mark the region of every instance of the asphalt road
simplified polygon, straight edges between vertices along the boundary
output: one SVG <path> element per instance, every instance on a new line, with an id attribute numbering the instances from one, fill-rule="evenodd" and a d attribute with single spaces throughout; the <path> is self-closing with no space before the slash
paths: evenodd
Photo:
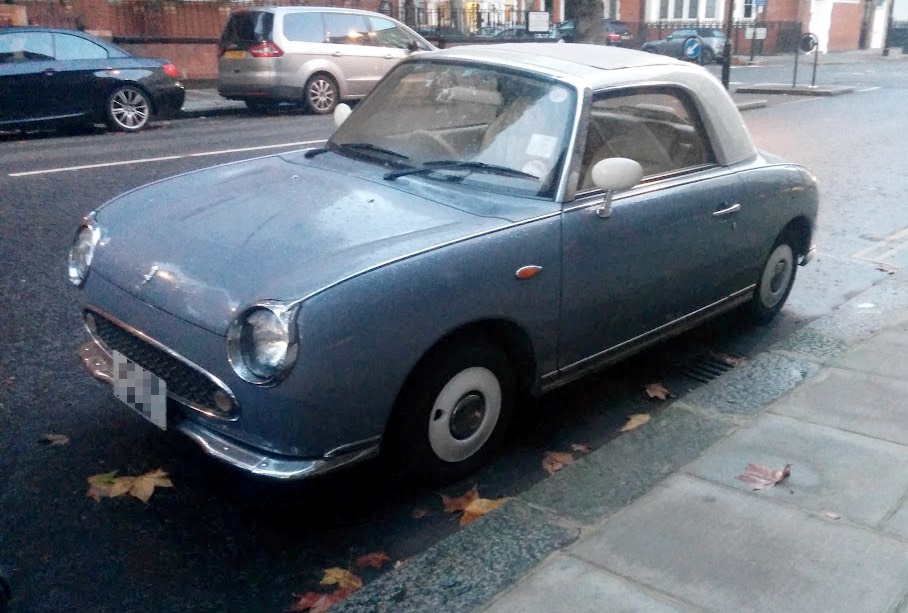
<path id="1" fill-rule="evenodd" d="M 66 282 L 64 257 L 80 216 L 112 196 L 143 183 L 202 166 L 314 144 L 331 133 L 331 120 L 297 114 L 270 117 L 237 116 L 174 121 L 139 135 L 94 133 L 65 136 L 0 136 L 0 440 L 0 565 L 9 568 L 14 590 L 13 611 L 282 611 L 293 603 L 293 594 L 316 589 L 325 567 L 347 567 L 355 556 L 383 550 L 394 560 L 405 559 L 459 528 L 443 511 L 437 493 L 392 483 L 375 465 L 305 483 L 277 484 L 247 477 L 206 458 L 187 439 L 157 431 L 112 398 L 109 389 L 84 375 L 74 352 L 82 337 L 77 291 Z M 896 233 L 908 226 L 903 153 L 908 121 L 903 111 L 908 78 L 899 62 L 824 67 L 821 77 L 857 87 L 857 93 L 833 98 L 775 97 L 767 108 L 747 112 L 745 118 L 758 145 L 811 167 L 820 179 L 822 194 L 818 260 L 802 270 L 786 309 L 771 327 L 752 328 L 728 317 L 601 374 L 553 393 L 528 410 L 493 463 L 469 480 L 444 490 L 456 496 L 477 482 L 484 498 L 513 495 L 546 476 L 540 464 L 544 451 L 569 449 L 570 444 L 606 445 L 630 414 L 659 408 L 640 391 L 644 384 L 660 380 L 678 395 L 700 384 L 691 376 L 698 359 L 715 351 L 749 357 L 886 276 L 886 269 L 907 264 Z M 159 467 L 171 473 L 175 487 L 157 492 L 147 505 L 125 497 L 97 502 L 85 496 L 88 476 L 115 470 L 134 476 Z M 733 80 L 786 82 L 791 66 L 734 69 Z M 37 441 L 46 432 L 66 434 L 69 444 L 51 447 Z M 418 520 L 412 516 L 416 508 L 429 513 Z M 362 571 L 367 581 L 382 571 Z"/>

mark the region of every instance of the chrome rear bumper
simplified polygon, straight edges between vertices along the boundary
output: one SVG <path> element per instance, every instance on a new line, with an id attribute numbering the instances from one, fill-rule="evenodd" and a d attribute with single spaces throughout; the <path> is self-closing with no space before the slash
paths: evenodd
<path id="1" fill-rule="evenodd" d="M 207 428 L 200 422 L 185 418 L 173 422 L 173 428 L 190 437 L 209 455 L 249 473 L 282 480 L 300 479 L 333 471 L 346 465 L 377 457 L 380 447 L 377 441 L 371 441 L 345 452 L 333 451 L 323 458 L 313 459 L 292 458 L 269 453 L 240 443 Z M 91 340 L 81 346 L 79 352 L 83 366 L 95 378 L 108 384 L 112 384 L 113 362 L 111 355 L 95 341 Z"/>

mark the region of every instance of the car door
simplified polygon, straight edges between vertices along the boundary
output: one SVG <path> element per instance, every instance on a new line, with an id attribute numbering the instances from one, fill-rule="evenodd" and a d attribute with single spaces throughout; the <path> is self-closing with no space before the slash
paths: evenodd
<path id="1" fill-rule="evenodd" d="M 106 49 L 92 41 L 73 34 L 53 33 L 56 64 L 53 73 L 46 74 L 48 90 L 55 97 L 59 115 L 74 116 L 89 116 L 103 103 L 105 94 L 103 74 L 107 71 L 115 69 Z"/>
<path id="2" fill-rule="evenodd" d="M 380 57 L 382 50 L 373 46 L 369 33 L 369 26 L 364 15 L 356 13 L 343 13 L 327 12 L 323 14 L 325 26 L 326 52 L 331 62 L 336 65 L 341 73 L 339 77 L 346 83 L 345 95 L 356 97 L 363 96 L 370 91 L 384 73 L 382 66 L 384 61 Z"/>
<path id="3" fill-rule="evenodd" d="M 389 19 L 370 16 L 369 21 L 371 29 L 370 33 L 371 41 L 380 59 L 378 66 L 382 76 L 400 61 L 412 53 L 411 49 L 414 45 L 418 50 L 427 51 L 432 49 L 426 43 Z"/>
<path id="4" fill-rule="evenodd" d="M 581 168 L 578 198 L 563 210 L 563 279 L 559 368 L 564 369 L 612 351 L 620 352 L 622 345 L 660 331 L 740 290 L 742 272 L 752 263 L 753 246 L 737 222 L 745 195 L 743 185 L 735 173 L 718 165 L 696 110 L 685 92 L 666 87 L 631 89 L 594 96 L 589 121 L 589 132 Z M 604 210 L 605 195 L 591 184 L 590 170 L 596 162 L 609 157 L 626 157 L 638 161 L 644 169 L 644 181 L 627 192 L 616 194 L 609 210 Z"/>
<path id="5" fill-rule="evenodd" d="M 45 32 L 33 32 L 13 31 L 0 34 L 0 124 L 41 119 L 56 114 L 56 100 L 46 92 L 46 73 L 54 70 L 53 45 L 52 34 Z"/>

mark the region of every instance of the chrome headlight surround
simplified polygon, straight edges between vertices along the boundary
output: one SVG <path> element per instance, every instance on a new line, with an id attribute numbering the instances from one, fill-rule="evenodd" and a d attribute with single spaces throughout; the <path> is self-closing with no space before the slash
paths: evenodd
<path id="1" fill-rule="evenodd" d="M 298 336 L 296 322 L 297 304 L 264 299 L 245 308 L 230 325 L 227 336 L 227 346 L 228 360 L 239 377 L 250 383 L 266 386 L 275 385 L 285 378 L 294 364 L 298 353 Z"/>
<path id="2" fill-rule="evenodd" d="M 88 275 L 95 250 L 101 238 L 101 231 L 92 218 L 88 216 L 82 223 L 77 231 L 71 247 L 68 253 L 67 266 L 69 280 L 75 287 L 82 287 Z"/>

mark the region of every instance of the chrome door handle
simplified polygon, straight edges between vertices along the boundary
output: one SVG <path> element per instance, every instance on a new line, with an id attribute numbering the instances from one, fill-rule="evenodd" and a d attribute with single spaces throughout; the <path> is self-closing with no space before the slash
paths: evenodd
<path id="1" fill-rule="evenodd" d="M 737 203 L 722 209 L 717 210 L 711 215 L 715 217 L 719 217 L 729 215 L 741 211 L 741 204 Z"/>

